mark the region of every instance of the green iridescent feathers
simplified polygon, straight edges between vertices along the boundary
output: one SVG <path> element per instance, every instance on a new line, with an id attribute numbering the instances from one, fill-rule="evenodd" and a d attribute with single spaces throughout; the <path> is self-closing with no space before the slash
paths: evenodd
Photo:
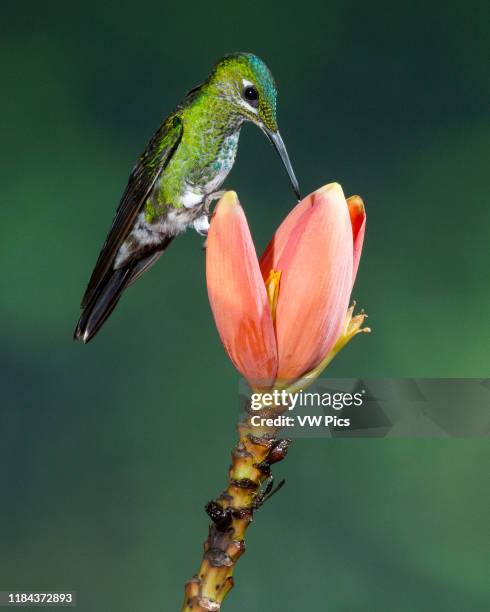
<path id="1" fill-rule="evenodd" d="M 88 305 L 105 276 L 112 269 L 115 255 L 127 236 L 145 202 L 152 190 L 158 178 L 170 159 L 182 136 L 183 127 L 179 114 L 177 113 L 168 118 L 154 134 L 132 171 L 115 216 L 109 233 L 102 249 L 82 300 L 82 308 Z"/>
<path id="2" fill-rule="evenodd" d="M 259 93 L 259 102 L 258 113 L 259 117 L 268 128 L 273 131 L 277 130 L 276 108 L 277 104 L 277 92 L 274 78 L 265 63 L 255 55 L 248 53 L 235 53 L 224 57 L 217 62 L 208 81 L 210 86 L 218 86 L 236 99 L 240 99 L 243 86 L 243 78 L 255 85 Z M 249 120 L 254 121 L 257 117 L 252 113 L 242 106 L 241 111 Z"/>

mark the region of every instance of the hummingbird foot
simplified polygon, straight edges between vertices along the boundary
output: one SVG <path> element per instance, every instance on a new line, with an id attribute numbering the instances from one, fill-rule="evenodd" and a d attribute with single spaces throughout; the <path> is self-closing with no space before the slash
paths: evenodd
<path id="1" fill-rule="evenodd" d="M 208 214 L 203 214 L 193 221 L 193 226 L 196 231 L 202 236 L 207 236 L 210 225 L 209 218 Z"/>
<path id="2" fill-rule="evenodd" d="M 210 225 L 210 219 L 214 213 L 210 213 L 210 208 L 213 201 L 218 200 L 226 193 L 225 189 L 208 194 L 205 198 L 203 208 L 204 214 L 196 219 L 193 223 L 194 229 L 201 235 L 207 237 L 208 232 Z M 207 245 L 207 238 L 203 244 L 203 250 L 205 250 Z"/>
<path id="3" fill-rule="evenodd" d="M 210 208 L 211 205 L 213 201 L 218 200 L 223 197 L 226 192 L 225 190 L 221 190 L 209 194 L 205 197 L 204 204 L 204 209 L 207 214 L 209 214 Z"/>
<path id="4" fill-rule="evenodd" d="M 220 199 L 226 192 L 224 191 L 217 191 L 207 195 L 204 200 L 203 213 L 205 213 L 201 215 L 193 221 L 193 226 L 196 231 L 202 236 L 207 237 L 210 225 L 210 218 L 213 216 L 210 212 L 210 207 L 213 201 Z M 206 240 L 202 248 L 205 249 L 206 247 Z"/>

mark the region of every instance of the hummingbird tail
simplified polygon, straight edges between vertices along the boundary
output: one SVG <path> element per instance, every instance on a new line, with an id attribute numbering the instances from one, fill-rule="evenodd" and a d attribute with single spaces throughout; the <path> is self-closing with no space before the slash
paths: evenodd
<path id="1" fill-rule="evenodd" d="M 74 334 L 74 339 L 87 343 L 96 335 L 116 306 L 124 290 L 141 277 L 160 257 L 174 237 L 168 236 L 164 244 L 163 248 L 129 264 L 123 268 L 110 271 L 99 284 L 93 296 L 83 309 Z"/>
<path id="2" fill-rule="evenodd" d="M 74 340 L 80 340 L 86 343 L 92 339 L 102 326 L 117 304 L 124 290 L 128 285 L 132 270 L 132 267 L 125 268 L 111 271 L 101 284 L 101 286 L 87 305 L 83 310 L 77 325 L 74 335 Z"/>

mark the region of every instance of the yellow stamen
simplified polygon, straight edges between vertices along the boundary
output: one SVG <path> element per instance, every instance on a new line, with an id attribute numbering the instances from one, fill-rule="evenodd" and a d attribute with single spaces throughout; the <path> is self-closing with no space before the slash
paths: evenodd
<path id="1" fill-rule="evenodd" d="M 280 285 L 281 271 L 271 269 L 268 277 L 265 283 L 268 298 L 273 322 L 275 322 L 276 311 Z"/>

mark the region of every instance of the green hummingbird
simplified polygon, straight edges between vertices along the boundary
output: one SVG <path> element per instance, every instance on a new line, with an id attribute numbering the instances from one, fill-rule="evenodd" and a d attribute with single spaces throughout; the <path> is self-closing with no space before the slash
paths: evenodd
<path id="1" fill-rule="evenodd" d="M 189 91 L 182 103 L 166 119 L 150 140 L 131 173 L 110 230 L 100 253 L 81 303 L 81 314 L 73 338 L 87 342 L 97 333 L 116 305 L 123 291 L 134 282 L 156 262 L 173 239 L 191 225 L 202 235 L 206 235 L 209 224 L 210 204 L 222 195 L 219 189 L 234 164 L 241 127 L 247 121 L 254 123 L 262 130 L 279 154 L 287 172 L 296 196 L 300 198 L 298 184 L 277 125 L 276 114 L 277 89 L 271 73 L 263 61 L 251 53 L 236 53 L 220 58 L 205 82 Z"/>

